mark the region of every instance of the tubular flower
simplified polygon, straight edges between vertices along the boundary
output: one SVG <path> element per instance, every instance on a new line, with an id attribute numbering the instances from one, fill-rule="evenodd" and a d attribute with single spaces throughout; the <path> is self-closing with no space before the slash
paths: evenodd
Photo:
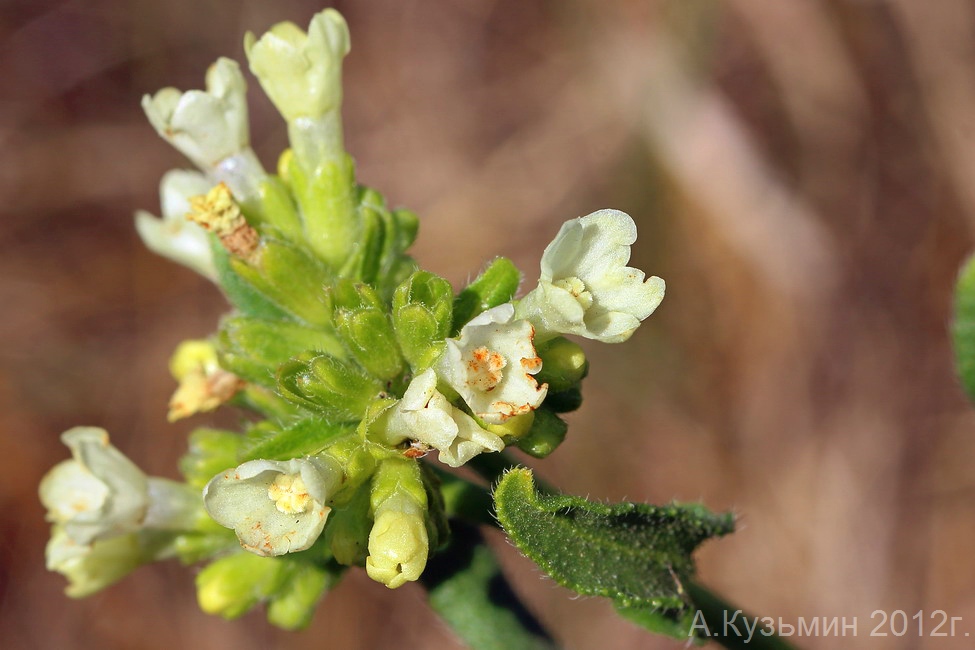
<path id="1" fill-rule="evenodd" d="M 246 83 L 236 61 L 221 57 L 208 69 L 206 77 L 207 91 L 193 90 L 183 92 L 171 87 L 164 88 L 152 96 L 143 96 L 142 105 L 151 124 L 161 136 L 202 169 L 209 170 L 220 162 L 249 148 L 249 132 L 246 99 Z"/>
<path id="2" fill-rule="evenodd" d="M 93 542 L 92 544 L 81 544 L 76 541 L 60 526 L 55 526 L 46 548 L 46 569 L 63 574 L 68 579 L 69 584 L 65 591 L 68 596 L 75 598 L 86 597 L 116 582 L 127 575 L 146 560 L 145 553 L 136 534 L 131 533 Z"/>
<path id="3" fill-rule="evenodd" d="M 440 461 L 452 467 L 459 467 L 480 453 L 501 451 L 505 446 L 500 437 L 480 427 L 475 420 L 451 404 L 437 389 L 437 378 L 433 369 L 428 369 L 413 379 L 407 389 L 402 400 L 394 406 L 387 425 L 387 433 L 393 445 L 407 438 L 424 443 L 438 450 Z"/>
<path id="4" fill-rule="evenodd" d="M 435 364 L 436 373 L 459 394 L 477 417 L 489 424 L 500 424 L 512 417 L 530 412 L 539 406 L 547 394 L 547 384 L 539 386 L 533 375 L 540 371 L 542 363 L 535 350 L 533 343 L 535 329 L 527 320 L 513 320 L 514 308 L 509 303 L 484 311 L 464 326 L 458 339 L 447 339 L 444 352 Z"/>
<path id="5" fill-rule="evenodd" d="M 426 513 L 424 507 L 404 491 L 397 491 L 385 500 L 376 508 L 374 524 L 369 536 L 366 570 L 370 578 L 392 589 L 397 588 L 408 582 L 417 580 L 425 568 L 429 551 L 429 540 L 425 522 Z"/>
<path id="6" fill-rule="evenodd" d="M 204 506 L 216 522 L 235 531 L 241 544 L 246 549 L 261 556 L 275 556 L 307 549 L 314 543 L 321 533 L 331 509 L 327 504 L 342 481 L 341 469 L 334 462 L 317 458 L 305 458 L 286 461 L 256 460 L 246 462 L 213 478 L 203 490 Z"/>
<path id="7" fill-rule="evenodd" d="M 93 427 L 76 427 L 64 433 L 61 440 L 72 450 L 73 459 L 57 464 L 43 479 L 39 489 L 41 501 L 48 510 L 47 518 L 63 529 L 65 535 L 76 544 L 87 545 L 95 541 L 136 531 L 141 527 L 149 509 L 149 481 L 142 471 L 112 445 L 106 430 Z"/>
<path id="8" fill-rule="evenodd" d="M 618 343 L 628 339 L 644 319 L 652 313 L 664 298 L 665 282 L 655 275 L 645 280 L 644 272 L 627 266 L 631 247 L 637 236 L 636 226 L 631 217 L 622 211 L 606 209 L 566 222 L 544 252 L 541 261 L 541 274 L 538 286 L 519 302 L 516 309 L 516 317 L 529 319 L 538 329 L 538 341 L 545 341 L 559 334 L 574 334 L 608 343 Z"/>
<path id="9" fill-rule="evenodd" d="M 278 23 L 258 39 L 251 33 L 246 34 L 244 47 L 252 71 L 258 78 L 266 93 L 287 121 L 291 122 L 300 118 L 317 118 L 337 108 L 341 102 L 341 61 L 351 48 L 348 27 L 343 17 L 333 9 L 327 9 L 314 16 L 306 33 L 292 22 Z"/>
<path id="10" fill-rule="evenodd" d="M 193 196 L 206 193 L 212 185 L 202 173 L 185 170 L 172 170 L 164 175 L 160 184 L 160 194 L 162 218 L 157 218 L 145 211 L 137 211 L 135 215 L 136 228 L 142 240 L 150 250 L 183 265 L 212 280 L 217 279 L 208 235 L 203 228 L 187 219 L 187 214 L 191 211 L 189 199 Z"/>

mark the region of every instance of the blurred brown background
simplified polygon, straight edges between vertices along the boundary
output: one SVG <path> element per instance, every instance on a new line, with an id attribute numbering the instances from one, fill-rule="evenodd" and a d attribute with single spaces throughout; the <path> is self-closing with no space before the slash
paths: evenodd
<path id="1" fill-rule="evenodd" d="M 946 330 L 955 271 L 972 245 L 975 206 L 975 6 L 965 1 L 672 0 L 668 1 L 381 0 L 335 3 L 350 23 L 354 46 L 345 66 L 347 146 L 357 159 L 359 178 L 423 218 L 416 256 L 458 286 L 497 253 L 512 257 L 534 282 L 539 255 L 562 221 L 606 206 L 627 210 L 641 227 L 633 262 L 669 283 L 664 305 L 626 346 L 590 346 L 593 369 L 566 444 L 537 470 L 569 492 L 605 500 L 696 500 L 741 514 L 738 534 L 707 545 L 699 555 L 702 580 L 752 611 L 794 623 L 799 616 L 858 617 L 858 637 L 796 639 L 808 648 L 968 648 L 970 638 L 869 638 L 874 609 L 961 615 L 960 633 L 975 633 L 975 420 L 954 379 Z M 209 334 L 227 305 L 208 282 L 143 250 L 131 222 L 135 208 L 158 210 L 157 180 L 169 168 L 188 165 L 149 128 L 138 105 L 141 95 L 167 85 L 198 89 L 208 64 L 223 54 L 242 60 L 242 34 L 287 18 L 305 26 L 319 3 L 208 0 L 1 0 L 0 5 L 0 630 L 0 648 L 436 648 L 457 646 L 412 585 L 391 593 L 356 570 L 327 598 L 309 631 L 294 635 L 269 628 L 260 612 L 230 624 L 197 611 L 191 570 L 173 563 L 145 568 L 98 596 L 75 602 L 62 596 L 64 580 L 42 568 L 48 529 L 35 493 L 41 475 L 68 454 L 57 434 L 76 424 L 105 426 L 118 446 L 151 474 L 174 477 L 187 431 L 212 419 L 166 425 L 167 356 L 181 339 Z M 498 538 L 498 547 L 518 586 L 567 648 L 672 648 L 618 619 L 600 599 L 573 600 Z M 269 168 L 285 143 L 284 126 L 254 82 L 252 89 L 252 140 Z"/>

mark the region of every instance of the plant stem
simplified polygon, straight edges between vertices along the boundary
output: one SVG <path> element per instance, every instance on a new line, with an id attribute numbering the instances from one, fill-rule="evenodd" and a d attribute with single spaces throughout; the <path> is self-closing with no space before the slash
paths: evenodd
<path id="1" fill-rule="evenodd" d="M 557 647 L 550 635 L 521 601 L 505 578 L 493 553 L 476 527 L 455 520 L 452 526 L 452 536 L 450 544 L 430 561 L 420 580 L 429 593 L 431 606 L 450 626 L 467 645 L 475 650 L 553 650 Z"/>

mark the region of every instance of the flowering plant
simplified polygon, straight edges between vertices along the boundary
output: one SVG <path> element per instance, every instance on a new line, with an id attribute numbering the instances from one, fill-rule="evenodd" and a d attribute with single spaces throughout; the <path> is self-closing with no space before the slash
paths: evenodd
<path id="1" fill-rule="evenodd" d="M 582 594 L 608 597 L 622 615 L 651 630 L 686 639 L 701 632 L 700 616 L 715 616 L 715 599 L 693 582 L 692 552 L 703 540 L 732 532 L 734 519 L 692 505 L 600 504 L 556 493 L 505 454 L 508 446 L 540 459 L 556 450 L 568 431 L 562 415 L 579 407 L 588 364 L 582 348 L 565 335 L 616 344 L 627 340 L 664 299 L 664 281 L 627 266 L 637 230 L 633 219 L 618 210 L 601 210 L 566 222 L 542 255 L 539 285 L 518 298 L 521 273 L 508 259 L 497 258 L 457 293 L 446 280 L 420 267 L 407 253 L 417 234 L 418 218 L 409 211 L 389 208 L 379 192 L 358 184 L 341 133 L 341 65 L 350 43 L 345 20 L 330 8 L 315 16 L 307 32 L 286 22 L 258 38 L 249 33 L 244 44 L 252 71 L 287 122 L 291 147 L 280 156 L 276 173 L 268 173 L 250 148 L 244 76 L 236 62 L 220 58 L 207 73 L 207 91 L 164 89 L 142 101 L 151 125 L 199 169 L 170 171 L 162 178 L 162 220 L 140 211 L 136 224 L 147 247 L 213 280 L 233 307 L 212 337 L 179 345 L 170 367 L 179 384 L 170 403 L 170 421 L 231 404 L 256 416 L 241 432 L 202 428 L 191 434 L 180 483 L 146 476 L 109 443 L 107 432 L 82 426 L 62 436 L 75 458 L 52 469 L 40 487 L 53 526 L 47 565 L 69 578 L 68 595 L 86 596 L 120 579 L 142 563 L 174 557 L 185 563 L 207 563 L 196 579 L 201 609 L 232 619 L 264 602 L 271 623 L 291 630 L 307 625 L 319 600 L 350 567 L 364 567 L 370 578 L 392 589 L 417 580 L 429 591 L 432 606 L 472 647 L 547 647 L 553 643 L 511 591 L 476 525 L 501 525 L 517 547 L 559 583 Z M 482 481 L 449 470 L 469 467 Z"/>

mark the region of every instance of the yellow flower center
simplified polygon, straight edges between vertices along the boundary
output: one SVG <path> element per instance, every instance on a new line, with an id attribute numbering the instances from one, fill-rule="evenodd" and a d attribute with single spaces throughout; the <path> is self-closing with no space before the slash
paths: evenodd
<path id="1" fill-rule="evenodd" d="M 310 508 L 312 497 L 307 493 L 307 488 L 300 475 L 280 474 L 268 488 L 268 497 L 274 502 L 278 511 L 287 514 L 298 514 L 306 511 Z"/>
<path id="2" fill-rule="evenodd" d="M 592 295 L 587 289 L 583 281 L 575 276 L 571 277 L 560 279 L 551 284 L 568 292 L 577 300 L 585 311 L 593 304 L 593 299 Z"/>
<path id="3" fill-rule="evenodd" d="M 466 361 L 468 379 L 467 383 L 471 387 L 485 392 L 493 390 L 501 381 L 503 377 L 501 370 L 507 365 L 507 361 L 500 353 L 490 350 L 484 345 L 471 351 Z"/>

